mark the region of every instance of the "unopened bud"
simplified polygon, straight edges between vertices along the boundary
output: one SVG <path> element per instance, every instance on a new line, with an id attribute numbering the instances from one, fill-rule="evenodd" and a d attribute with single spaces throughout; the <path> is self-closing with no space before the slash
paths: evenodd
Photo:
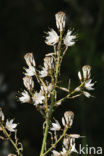
<path id="1" fill-rule="evenodd" d="M 91 66 L 87 65 L 86 65 L 82 67 L 83 75 L 83 77 L 85 80 L 90 78 L 91 74 Z"/>
<path id="2" fill-rule="evenodd" d="M 36 64 L 34 58 L 33 53 L 27 53 L 24 57 L 25 60 L 28 66 L 36 66 Z"/>
<path id="3" fill-rule="evenodd" d="M 64 117 L 66 121 L 66 124 L 72 126 L 74 117 L 74 113 L 71 111 L 67 111 L 64 113 Z"/>
<path id="4" fill-rule="evenodd" d="M 57 28 L 61 31 L 63 31 L 63 30 L 65 27 L 66 14 L 64 12 L 60 11 L 61 12 L 56 13 L 55 17 L 56 19 L 56 24 Z"/>

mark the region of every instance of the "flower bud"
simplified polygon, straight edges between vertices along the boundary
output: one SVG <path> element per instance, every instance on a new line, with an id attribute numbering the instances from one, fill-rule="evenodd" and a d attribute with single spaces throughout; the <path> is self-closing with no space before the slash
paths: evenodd
<path id="1" fill-rule="evenodd" d="M 63 30 L 65 27 L 66 14 L 64 12 L 60 11 L 61 12 L 56 13 L 55 17 L 56 19 L 56 25 L 59 30 L 59 31 L 63 31 Z"/>
<path id="2" fill-rule="evenodd" d="M 32 90 L 34 87 L 34 80 L 33 82 L 32 77 L 28 76 L 25 76 L 23 79 L 24 86 L 29 90 Z"/>
<path id="3" fill-rule="evenodd" d="M 82 76 L 80 70 L 78 73 L 78 77 L 80 81 L 82 80 Z"/>
<path id="4" fill-rule="evenodd" d="M 91 66 L 87 65 L 86 65 L 82 67 L 83 75 L 83 77 L 85 80 L 90 78 L 91 74 Z"/>
<path id="5" fill-rule="evenodd" d="M 36 66 L 35 59 L 34 61 L 33 53 L 27 53 L 24 57 L 25 60 L 28 66 Z"/>
<path id="6" fill-rule="evenodd" d="M 72 126 L 74 117 L 74 113 L 71 111 L 66 111 L 64 114 L 65 122 L 66 120 L 66 125 Z"/>

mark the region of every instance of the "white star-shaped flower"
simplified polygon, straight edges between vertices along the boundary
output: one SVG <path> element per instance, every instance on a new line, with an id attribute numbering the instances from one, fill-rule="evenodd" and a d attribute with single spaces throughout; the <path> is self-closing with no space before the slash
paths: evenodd
<path id="1" fill-rule="evenodd" d="M 59 123 L 56 119 L 54 124 L 53 122 L 52 124 L 52 128 L 51 126 L 50 130 L 54 131 L 58 131 L 62 128 L 61 127 Z"/>
<path id="2" fill-rule="evenodd" d="M 92 82 L 92 79 L 90 79 L 86 81 L 85 84 L 85 88 L 88 90 L 94 90 L 94 88 L 92 88 L 94 85 L 95 84 L 90 82 Z"/>
<path id="3" fill-rule="evenodd" d="M 13 123 L 13 119 L 9 120 L 11 121 L 7 120 L 6 123 L 6 127 L 10 132 L 14 132 L 16 127 L 17 127 L 17 124 Z"/>
<path id="4" fill-rule="evenodd" d="M 34 103 L 34 105 L 41 104 L 43 103 L 43 101 L 45 98 L 41 93 L 40 91 L 39 93 L 37 92 L 36 91 L 32 98 Z"/>
<path id="5" fill-rule="evenodd" d="M 36 75 L 36 71 L 35 67 L 31 66 L 28 67 L 30 68 L 25 68 L 26 73 L 24 74 L 27 76 L 32 76 Z"/>
<path id="6" fill-rule="evenodd" d="M 46 38 L 45 43 L 48 45 L 52 46 L 56 44 L 57 42 L 58 44 L 59 38 L 59 37 L 57 33 L 52 29 L 48 32 L 48 36 Z"/>
<path id="7" fill-rule="evenodd" d="M 23 103 L 29 103 L 30 101 L 30 97 L 29 93 L 25 90 L 20 94 L 23 96 L 19 97 L 19 100 Z"/>
<path id="8" fill-rule="evenodd" d="M 66 36 L 64 38 L 64 44 L 67 46 L 71 46 L 75 44 L 74 38 L 75 40 L 76 38 L 76 36 L 75 35 L 71 35 L 72 33 L 72 31 L 68 30 Z"/>
<path id="9" fill-rule="evenodd" d="M 42 78 L 47 76 L 48 74 L 48 73 L 47 69 L 43 67 L 41 71 L 39 71 L 40 77 L 42 77 Z"/>
<path id="10" fill-rule="evenodd" d="M 55 150 L 53 150 L 52 153 L 53 153 L 52 156 L 60 156 L 60 153 Z"/>

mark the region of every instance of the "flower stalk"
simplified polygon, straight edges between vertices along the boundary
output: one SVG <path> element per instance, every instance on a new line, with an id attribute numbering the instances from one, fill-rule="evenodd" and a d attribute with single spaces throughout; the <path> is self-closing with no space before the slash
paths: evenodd
<path id="1" fill-rule="evenodd" d="M 9 140 L 12 144 L 16 150 L 18 154 L 18 156 L 22 156 L 22 154 L 16 144 L 12 139 L 3 125 L 1 121 L 0 124 L 0 125 L 2 129 L 4 134 Z"/>

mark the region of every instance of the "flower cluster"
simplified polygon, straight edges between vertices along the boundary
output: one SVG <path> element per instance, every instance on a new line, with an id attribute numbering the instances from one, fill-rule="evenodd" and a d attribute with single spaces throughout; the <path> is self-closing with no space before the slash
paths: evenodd
<path id="1" fill-rule="evenodd" d="M 89 98 L 89 97 L 93 96 L 88 92 L 89 91 L 91 90 L 95 90 L 94 89 L 93 87 L 95 83 L 92 83 L 91 74 L 91 66 L 87 65 L 86 65 L 82 67 L 82 75 L 80 71 L 78 72 L 78 76 L 81 83 L 81 84 L 84 83 L 84 85 L 82 87 L 78 88 L 75 89 L 81 91 L 82 91 L 82 92 L 85 96 Z M 84 89 L 89 90 L 87 91 L 86 92 Z"/>
<path id="2" fill-rule="evenodd" d="M 67 99 L 73 99 L 82 95 L 83 94 L 87 97 L 91 97 L 91 94 L 87 91 L 85 90 L 94 90 L 93 85 L 94 87 L 94 83 L 92 83 L 91 74 L 91 68 L 88 64 L 82 67 L 82 72 L 78 71 L 78 76 L 80 81 L 80 85 L 78 85 L 75 89 L 71 90 L 71 88 L 68 82 L 68 88 L 61 87 L 61 83 L 58 83 L 61 69 L 61 65 L 64 57 L 69 47 L 74 45 L 76 37 L 71 30 L 64 31 L 66 23 L 66 15 L 63 11 L 59 12 L 55 15 L 56 22 L 56 26 L 58 30 L 58 32 L 57 33 L 54 29 L 50 29 L 47 33 L 47 35 L 45 39 L 45 43 L 53 48 L 53 52 L 51 53 L 47 53 L 44 58 L 43 61 L 43 66 L 39 67 L 37 67 L 34 57 L 32 52 L 25 54 L 24 58 L 26 62 L 27 66 L 27 67 L 24 68 L 25 72 L 24 73 L 23 82 L 25 89 L 20 93 L 19 100 L 22 103 L 30 103 L 34 105 L 37 110 L 41 113 L 45 120 L 43 126 L 44 131 L 44 135 L 40 156 L 47 155 L 50 151 L 53 156 L 68 156 L 73 152 L 77 152 L 75 145 L 76 145 L 75 140 L 76 139 L 82 137 L 78 134 L 70 134 L 68 133 L 68 129 L 70 129 L 73 124 L 74 114 L 72 111 L 67 111 L 65 112 L 63 117 L 62 118 L 62 125 L 55 119 L 54 123 L 53 121 L 52 123 L 52 117 L 54 109 L 59 106 Z M 55 150 L 55 148 L 60 141 L 62 141 L 63 139 L 62 146 L 62 151 L 59 152 Z M 66 92 L 66 96 L 60 99 L 58 99 L 58 91 L 60 90 Z M 47 138 L 50 133 L 51 137 L 51 146 L 48 150 L 47 148 Z M 34 82 L 35 79 L 39 85 L 39 89 L 35 88 L 36 81 Z M 67 32 L 66 34 L 64 33 Z"/>
<path id="3" fill-rule="evenodd" d="M 66 155 L 68 152 L 69 150 L 69 155 L 73 152 L 79 153 L 78 152 L 76 149 L 75 144 L 76 146 L 75 141 L 75 139 L 77 139 L 81 137 L 83 137 L 78 134 L 68 134 L 67 131 L 69 127 L 70 129 L 73 123 L 74 115 L 75 114 L 71 111 L 67 111 L 64 113 L 64 117 L 62 117 L 62 124 L 64 127 L 63 129 L 62 127 L 58 121 L 56 119 L 54 124 L 53 122 L 52 124 L 52 128 L 51 126 L 50 130 L 55 132 L 57 131 L 63 131 L 63 132 L 60 136 L 61 137 L 57 138 L 57 134 L 55 133 L 53 134 L 56 135 L 52 138 L 55 138 L 55 143 L 54 143 L 55 145 L 62 136 L 63 136 L 63 140 L 62 145 L 63 149 L 62 147 L 62 151 L 59 152 L 55 150 L 52 151 L 52 156 L 66 156 Z M 65 132 L 67 133 L 64 134 L 64 131 Z"/>

